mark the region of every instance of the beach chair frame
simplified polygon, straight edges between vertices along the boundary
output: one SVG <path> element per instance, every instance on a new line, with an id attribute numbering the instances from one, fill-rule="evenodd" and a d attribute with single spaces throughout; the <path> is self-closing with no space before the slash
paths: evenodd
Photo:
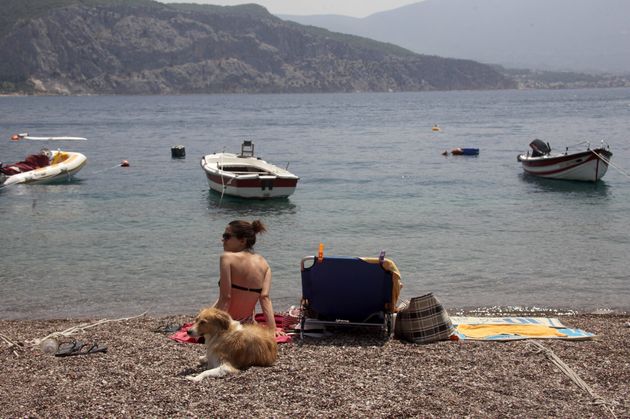
<path id="1" fill-rule="evenodd" d="M 392 273 L 383 267 L 383 258 L 379 259 L 379 263 L 371 263 L 356 257 L 320 257 L 310 256 L 303 257 L 300 264 L 302 289 L 300 324 L 300 336 L 303 340 L 306 328 L 311 326 L 324 328 L 328 326 L 378 328 L 384 338 L 390 338 L 392 331 L 393 313 L 392 294 L 393 290 Z"/>

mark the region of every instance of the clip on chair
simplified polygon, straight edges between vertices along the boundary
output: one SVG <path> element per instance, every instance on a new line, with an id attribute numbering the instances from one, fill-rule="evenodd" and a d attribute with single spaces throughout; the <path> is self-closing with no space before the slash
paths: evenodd
<path id="1" fill-rule="evenodd" d="M 392 317 L 401 286 L 398 271 L 394 263 L 385 257 L 384 250 L 379 258 L 333 257 L 323 257 L 323 247 L 320 243 L 319 257 L 311 256 L 304 257 L 301 262 L 302 302 L 300 335 L 303 340 L 306 325 L 321 325 L 378 327 L 387 339 L 392 331 Z M 311 262 L 307 268 L 306 262 Z"/>

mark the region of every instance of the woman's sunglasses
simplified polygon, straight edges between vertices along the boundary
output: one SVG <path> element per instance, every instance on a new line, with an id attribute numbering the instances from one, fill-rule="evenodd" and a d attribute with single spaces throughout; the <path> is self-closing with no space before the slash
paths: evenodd
<path id="1" fill-rule="evenodd" d="M 233 238 L 233 235 L 229 233 L 223 233 L 222 238 L 224 238 L 222 239 L 226 241 L 229 240 L 232 236 Z"/>

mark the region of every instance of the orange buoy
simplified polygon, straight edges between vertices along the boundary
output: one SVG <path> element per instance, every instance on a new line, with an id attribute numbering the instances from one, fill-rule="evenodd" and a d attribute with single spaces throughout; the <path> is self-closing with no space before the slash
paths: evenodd
<path id="1" fill-rule="evenodd" d="M 126 160 L 122 160 L 120 164 L 121 167 L 128 167 L 130 166 L 128 161 Z"/>

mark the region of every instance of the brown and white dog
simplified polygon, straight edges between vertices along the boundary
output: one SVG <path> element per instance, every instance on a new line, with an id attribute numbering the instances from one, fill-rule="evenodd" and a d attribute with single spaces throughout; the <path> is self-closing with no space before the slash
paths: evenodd
<path id="1" fill-rule="evenodd" d="M 232 319 L 227 312 L 214 308 L 205 308 L 198 314 L 192 327 L 186 332 L 191 336 L 204 336 L 206 348 L 206 356 L 199 359 L 203 363 L 207 363 L 207 370 L 197 375 L 190 375 L 185 378 L 194 381 L 200 381 L 208 377 L 222 377 L 252 366 L 271 366 L 277 360 L 277 345 L 273 330 L 256 324 L 249 324 L 243 325 Z"/>

